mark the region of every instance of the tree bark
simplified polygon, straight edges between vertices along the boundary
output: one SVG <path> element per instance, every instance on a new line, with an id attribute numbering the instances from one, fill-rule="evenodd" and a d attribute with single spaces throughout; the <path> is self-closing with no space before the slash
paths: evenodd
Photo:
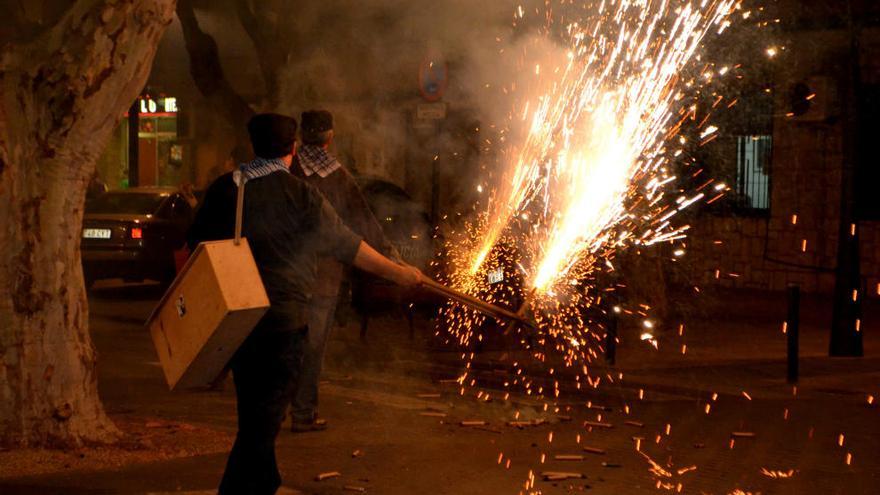
<path id="1" fill-rule="evenodd" d="M 88 331 L 88 310 L 80 260 L 80 240 L 85 190 L 97 160 L 116 124 L 144 86 L 159 41 L 174 12 L 175 0 L 77 0 L 55 25 L 27 43 L 6 46 L 0 56 L 0 218 L 4 219 L 0 228 L 0 444 L 11 446 L 52 446 L 112 441 L 119 433 L 107 417 L 97 394 L 96 355 Z"/>

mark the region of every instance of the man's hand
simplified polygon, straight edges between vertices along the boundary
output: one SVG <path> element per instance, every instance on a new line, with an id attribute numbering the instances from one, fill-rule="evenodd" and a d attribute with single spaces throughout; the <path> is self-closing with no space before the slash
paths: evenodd
<path id="1" fill-rule="evenodd" d="M 179 188 L 179 192 L 183 198 L 187 201 L 191 208 L 196 208 L 198 205 L 198 201 L 194 193 L 194 187 L 192 183 L 186 183 L 180 184 Z"/>
<path id="2" fill-rule="evenodd" d="M 395 275 L 393 281 L 399 285 L 406 287 L 412 286 L 420 284 L 425 277 L 419 269 L 413 266 L 403 263 L 398 264 L 398 274 Z"/>

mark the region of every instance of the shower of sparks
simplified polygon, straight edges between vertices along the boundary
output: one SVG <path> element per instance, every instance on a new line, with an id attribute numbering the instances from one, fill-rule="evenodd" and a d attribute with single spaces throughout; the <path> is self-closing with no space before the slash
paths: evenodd
<path id="1" fill-rule="evenodd" d="M 566 60 L 560 67 L 535 66 L 538 95 L 524 101 L 515 115 L 526 125 L 520 140 L 509 135 L 500 156 L 510 164 L 499 182 L 484 181 L 479 186 L 488 193 L 488 211 L 475 221 L 449 233 L 444 272 L 445 282 L 491 303 L 531 311 L 539 332 L 510 327 L 523 352 L 520 360 L 512 360 L 508 387 L 522 387 L 528 395 L 558 394 L 558 381 L 549 392 L 523 377 L 525 362 L 574 370 L 579 387 L 598 388 L 600 382 L 612 381 L 611 377 L 589 377 L 588 365 L 604 351 L 605 338 L 601 331 L 608 302 L 615 297 L 615 257 L 626 247 L 644 248 L 661 243 L 678 243 L 674 257 L 683 256 L 688 225 L 674 226 L 671 218 L 695 202 L 724 195 L 728 186 L 709 179 L 693 191 L 671 193 L 679 163 L 686 160 L 685 148 L 715 139 L 719 128 L 708 124 L 711 108 L 699 108 L 697 94 L 716 77 L 732 73 L 727 65 L 719 69 L 706 62 L 695 63 L 706 35 L 722 33 L 730 24 L 729 17 L 740 8 L 737 0 L 607 0 L 586 8 L 584 17 L 561 28 L 568 47 Z M 483 341 L 484 315 L 450 303 L 440 319 L 447 341 L 467 348 Z M 651 306 L 640 304 L 630 307 L 620 302 L 614 312 L 649 323 Z M 472 381 L 465 372 L 460 382 L 464 387 Z M 653 336 L 647 340 L 656 348 L 660 344 Z M 724 97 L 713 95 L 714 107 Z M 687 174 L 697 176 L 700 170 L 689 170 Z"/>
<path id="2" fill-rule="evenodd" d="M 668 218 L 691 203 L 703 199 L 703 195 L 680 198 L 675 208 L 655 208 L 661 202 L 664 187 L 675 180 L 666 167 L 671 154 L 664 142 L 675 133 L 674 119 L 682 104 L 681 75 L 708 33 L 724 31 L 730 24 L 727 18 L 739 4 L 734 0 L 704 0 L 700 2 L 677 0 L 608 0 L 600 4 L 591 18 L 566 27 L 571 44 L 567 63 L 548 91 L 536 98 L 530 114 L 528 103 L 522 117 L 529 120 L 526 136 L 509 171 L 491 197 L 480 243 L 469 263 L 471 276 L 477 274 L 513 218 L 530 208 L 541 212 L 527 234 L 535 254 L 534 271 L 528 283 L 540 293 L 548 292 L 580 263 L 590 264 L 602 248 L 629 240 L 637 244 L 648 244 L 676 238 L 679 233 L 670 228 Z M 634 240 L 633 229 L 613 232 L 611 228 L 622 223 L 650 224 L 656 224 Z M 717 130 L 711 126 L 704 129 L 700 139 L 705 139 Z M 655 209 L 646 213 L 637 211 L 636 205 Z"/>
<path id="3" fill-rule="evenodd" d="M 511 122 L 495 145 L 504 165 L 501 179 L 485 178 L 475 187 L 489 206 L 482 215 L 445 233 L 448 241 L 437 268 L 444 282 L 482 300 L 516 310 L 534 320 L 534 328 L 515 325 L 500 327 L 481 313 L 451 302 L 443 308 L 436 335 L 460 349 L 464 370 L 453 382 L 459 394 L 485 403 L 520 391 L 543 405 L 538 413 L 551 419 L 521 417 L 519 407 L 508 425 L 519 429 L 552 423 L 552 414 L 571 422 L 574 410 L 563 398 L 624 381 L 623 373 L 594 366 L 616 338 L 606 326 L 610 316 L 640 324 L 641 342 L 658 350 L 667 346 L 686 354 L 683 325 L 675 337 L 663 331 L 650 306 L 634 300 L 616 266 L 625 266 L 651 246 L 668 245 L 664 255 L 677 263 L 689 250 L 684 238 L 689 228 L 673 217 L 695 203 L 713 204 L 730 188 L 705 176 L 690 151 L 718 139 L 721 130 L 709 121 L 714 109 L 729 109 L 738 102 L 710 89 L 717 78 L 740 77 L 738 64 L 718 66 L 702 59 L 701 48 L 708 37 L 723 33 L 737 17 L 748 19 L 738 0 L 602 0 L 589 4 L 578 14 L 557 17 L 577 20 L 560 29 L 553 14 L 547 13 L 548 38 L 567 40 L 567 58 L 563 64 L 543 63 L 525 68 L 538 81 L 512 113 Z M 670 456 L 661 464 L 644 451 L 669 443 L 673 424 L 649 433 L 650 425 L 635 420 L 634 413 L 646 399 L 642 388 L 637 398 L 623 399 L 617 409 L 587 402 L 582 427 L 573 439 L 557 435 L 556 445 L 573 440 L 580 446 L 583 434 L 614 428 L 615 419 L 646 432 L 634 437 L 635 452 L 647 461 L 656 489 L 678 493 L 699 473 L 696 465 L 675 469 Z M 481 372 L 473 359 L 487 339 L 502 339 L 505 351 L 493 362 L 493 377 L 503 377 L 503 392 L 480 391 Z M 531 462 L 539 466 L 584 455 L 555 455 L 552 430 Z M 708 419 L 724 408 L 715 393 L 698 406 Z M 540 495 L 535 471 L 530 469 L 521 494 Z M 788 479 L 798 472 L 762 468 L 759 474 L 772 479 Z M 543 471 L 543 480 L 581 479 L 578 473 Z M 500 452 L 496 464 L 511 469 L 511 455 Z M 734 436 L 754 438 L 754 432 L 731 436 L 728 448 L 734 449 Z M 600 448 L 581 447 L 593 456 L 606 453 Z M 853 463 L 852 452 L 845 451 L 844 464 Z M 751 395 L 743 390 L 740 400 L 751 401 Z M 516 17 L 523 20 L 526 11 L 519 7 Z M 751 494 L 736 488 L 731 494 Z M 621 467 L 610 460 L 605 467 Z"/>

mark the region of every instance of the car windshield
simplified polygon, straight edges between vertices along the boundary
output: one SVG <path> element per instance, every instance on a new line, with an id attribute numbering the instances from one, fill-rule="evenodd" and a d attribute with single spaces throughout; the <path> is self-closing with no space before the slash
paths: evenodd
<path id="1" fill-rule="evenodd" d="M 134 193 L 130 192 L 122 193 L 115 193 L 111 192 L 102 195 L 88 202 L 86 206 L 86 212 L 96 214 L 135 214 L 140 215 L 155 214 L 161 204 L 167 196 L 154 193 Z"/>

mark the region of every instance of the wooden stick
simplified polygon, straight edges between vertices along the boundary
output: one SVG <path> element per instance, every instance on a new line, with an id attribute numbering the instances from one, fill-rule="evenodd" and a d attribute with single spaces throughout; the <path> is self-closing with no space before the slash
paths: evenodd
<path id="1" fill-rule="evenodd" d="M 584 460 L 584 456 L 575 454 L 561 454 L 554 456 L 554 460 L 563 461 L 580 461 Z"/>
<path id="2" fill-rule="evenodd" d="M 604 422 L 590 421 L 584 421 L 584 426 L 587 427 L 610 428 L 609 429 L 613 427 L 613 424 Z"/>
<path id="3" fill-rule="evenodd" d="M 422 285 L 425 289 L 453 300 L 462 304 L 499 319 L 506 319 L 513 320 L 526 325 L 532 326 L 523 316 L 501 307 L 481 300 L 426 278 L 423 280 Z"/>
<path id="4" fill-rule="evenodd" d="M 509 334 L 521 323 L 525 321 L 525 315 L 530 305 L 531 299 L 535 296 L 537 288 L 532 288 L 525 296 L 521 305 L 518 309 L 515 314 L 518 318 L 512 320 L 504 330 L 505 335 Z"/>
<path id="5" fill-rule="evenodd" d="M 464 427 L 475 426 L 485 426 L 487 422 L 480 420 L 466 420 L 460 422 L 460 425 Z"/>
<path id="6" fill-rule="evenodd" d="M 545 481 L 562 481 L 568 479 L 581 479 L 585 478 L 585 475 L 581 473 L 568 472 L 550 471 L 542 472 L 541 475 Z"/>

